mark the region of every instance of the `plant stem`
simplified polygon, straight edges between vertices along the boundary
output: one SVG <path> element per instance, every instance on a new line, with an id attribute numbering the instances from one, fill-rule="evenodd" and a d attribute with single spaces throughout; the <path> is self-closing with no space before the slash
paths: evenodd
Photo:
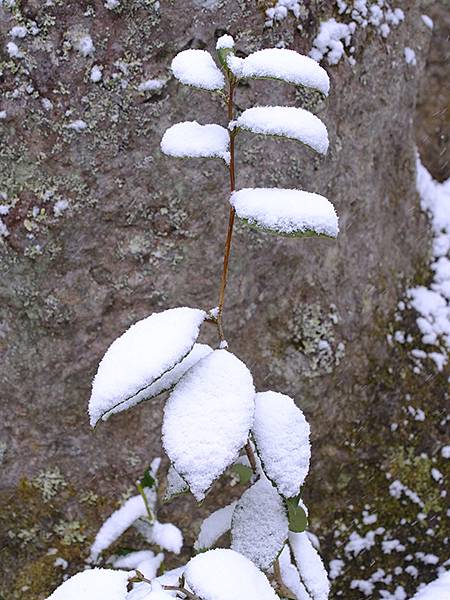
<path id="1" fill-rule="evenodd" d="M 141 483 L 137 481 L 136 486 L 143 499 L 149 519 L 150 523 L 152 523 L 156 520 L 151 509 L 144 489 Z"/>
<path id="2" fill-rule="evenodd" d="M 245 445 L 245 450 L 251 467 L 254 474 L 256 474 L 257 470 L 256 458 L 255 457 L 250 441 L 248 441 Z"/>
<path id="3" fill-rule="evenodd" d="M 222 318 L 228 274 L 228 270 L 235 215 L 235 209 L 231 205 L 230 209 L 227 235 L 225 244 L 222 274 L 218 308 L 217 323 L 218 331 L 221 342 L 225 341 L 225 339 L 222 322 Z M 235 133 L 229 130 L 230 142 L 230 159 L 229 168 L 230 190 L 231 194 L 235 189 Z M 236 83 L 232 75 L 229 79 L 229 89 L 227 103 L 227 114 L 228 122 L 232 121 L 234 110 L 234 92 Z"/>
<path id="4" fill-rule="evenodd" d="M 200 600 L 197 596 L 188 590 L 186 588 L 177 586 L 163 585 L 163 589 L 170 591 L 177 591 L 182 593 L 188 598 L 191 600 Z"/>

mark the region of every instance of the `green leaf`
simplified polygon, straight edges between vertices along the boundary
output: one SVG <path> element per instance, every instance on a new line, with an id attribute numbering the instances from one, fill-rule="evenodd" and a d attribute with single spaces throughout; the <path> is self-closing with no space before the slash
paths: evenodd
<path id="1" fill-rule="evenodd" d="M 318 233 L 312 229 L 308 229 L 303 231 L 296 231 L 291 233 L 287 233 L 282 231 L 265 227 L 249 219 L 239 217 L 241 221 L 247 226 L 252 229 L 275 236 L 279 236 L 289 238 L 309 238 L 314 237 L 332 240 L 336 239 L 334 236 L 328 235 L 322 233 Z"/>
<path id="2" fill-rule="evenodd" d="M 306 530 L 308 523 L 308 519 L 305 511 L 302 507 L 298 505 L 299 500 L 299 496 L 295 497 L 286 499 L 286 503 L 288 511 L 289 530 L 296 533 L 300 533 Z"/>
<path id="3" fill-rule="evenodd" d="M 239 483 L 244 485 L 249 483 L 253 474 L 252 470 L 248 465 L 237 463 L 233 465 L 232 469 L 236 474 L 239 478 Z"/>
<path id="4" fill-rule="evenodd" d="M 230 70 L 228 66 L 227 60 L 229 55 L 234 55 L 234 48 L 222 48 L 217 50 L 217 51 L 219 62 L 223 69 L 227 72 L 231 71 Z"/>
<path id="5" fill-rule="evenodd" d="M 155 478 L 152 476 L 149 469 L 147 469 L 144 474 L 144 476 L 140 479 L 140 483 L 144 489 L 145 488 L 151 489 L 155 486 L 156 482 Z"/>

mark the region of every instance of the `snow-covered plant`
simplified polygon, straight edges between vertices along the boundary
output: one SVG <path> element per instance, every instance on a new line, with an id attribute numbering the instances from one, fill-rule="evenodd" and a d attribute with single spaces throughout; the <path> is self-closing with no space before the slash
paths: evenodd
<path id="1" fill-rule="evenodd" d="M 203 500 L 215 481 L 230 467 L 249 485 L 240 498 L 204 519 L 195 546 L 197 554 L 182 567 L 155 578 L 158 559 L 151 551 L 113 563 L 119 569 L 90 569 L 68 580 L 50 596 L 51 600 L 68 600 L 83 595 L 84 600 L 161 600 L 175 597 L 193 600 L 275 600 L 279 597 L 301 600 L 327 600 L 329 591 L 327 576 L 315 544 L 315 537 L 307 533 L 308 512 L 300 496 L 310 463 L 309 424 L 292 398 L 274 391 L 255 392 L 251 373 L 244 363 L 230 351 L 224 332 L 223 311 L 235 215 L 251 226 L 286 236 L 338 236 L 337 216 L 331 202 L 318 194 L 293 189 L 251 188 L 236 189 L 235 143 L 244 131 L 294 139 L 324 155 L 328 147 L 327 129 L 320 119 L 302 108 L 267 106 L 252 107 L 235 116 L 234 95 L 239 82 L 248 78 L 275 79 L 329 94 L 329 79 L 324 69 L 311 59 L 287 49 L 262 49 L 242 59 L 235 55 L 233 38 L 227 34 L 217 40 L 218 67 L 208 51 L 193 49 L 182 51 L 172 60 L 172 73 L 182 84 L 219 93 L 226 98 L 227 126 L 182 122 L 169 127 L 162 138 L 161 149 L 168 156 L 220 158 L 228 167 L 230 184 L 230 208 L 218 305 L 214 310 L 180 307 L 153 314 L 135 323 L 109 347 L 101 362 L 93 383 L 89 407 L 91 425 L 166 391 L 170 393 L 163 412 L 162 443 L 170 462 L 166 493 L 169 497 L 190 491 L 199 502 Z M 92 560 L 136 520 L 146 524 L 147 538 L 151 544 L 178 552 L 182 542 L 181 533 L 169 524 L 160 524 L 152 509 L 155 505 L 154 487 L 141 481 L 140 494 L 132 498 L 104 523 L 92 547 Z M 217 348 L 197 342 L 201 325 L 208 320 L 217 326 Z M 214 548 L 227 531 L 231 531 L 231 548 Z M 147 575 L 139 567 L 139 558 L 147 562 Z"/>

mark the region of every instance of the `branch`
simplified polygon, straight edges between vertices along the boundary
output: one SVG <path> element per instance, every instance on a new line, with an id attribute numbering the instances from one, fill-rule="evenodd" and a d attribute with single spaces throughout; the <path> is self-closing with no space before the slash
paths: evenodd
<path id="1" fill-rule="evenodd" d="M 163 585 L 163 589 L 170 591 L 176 591 L 182 593 L 188 598 L 191 600 L 200 600 L 200 598 L 188 590 L 186 588 L 177 586 Z"/>
<path id="2" fill-rule="evenodd" d="M 247 442 L 244 447 L 251 467 L 254 474 L 258 473 L 257 472 L 257 464 L 255 455 L 252 447 L 250 441 L 247 441 Z"/>

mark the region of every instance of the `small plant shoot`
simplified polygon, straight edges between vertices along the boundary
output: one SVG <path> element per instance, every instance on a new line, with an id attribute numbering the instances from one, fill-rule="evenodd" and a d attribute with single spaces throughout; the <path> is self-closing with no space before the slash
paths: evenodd
<path id="1" fill-rule="evenodd" d="M 324 155 L 329 144 L 326 126 L 318 117 L 303 108 L 290 106 L 249 106 L 236 115 L 235 92 L 240 83 L 249 79 L 275 80 L 311 88 L 327 96 L 330 82 L 326 71 L 313 60 L 294 51 L 276 48 L 260 50 L 242 59 L 235 55 L 234 39 L 228 34 L 217 39 L 217 60 L 206 50 L 191 49 L 180 52 L 170 64 L 173 76 L 179 83 L 226 98 L 226 110 L 222 124 L 188 121 L 172 124 L 162 136 L 161 151 L 172 158 L 216 158 L 229 175 L 229 221 L 226 229 L 222 270 L 216 307 L 177 307 L 149 315 L 136 323 L 111 344 L 100 363 L 93 384 L 88 410 L 92 427 L 114 415 L 168 391 L 162 426 L 162 444 L 171 466 L 162 478 L 165 483 L 165 503 L 180 494 L 191 493 L 200 503 L 217 480 L 227 471 L 229 480 L 245 488 L 241 496 L 209 515 L 202 523 L 192 556 L 184 565 L 162 574 L 164 552 L 181 553 L 184 538 L 177 526 L 157 520 L 161 498 L 159 477 L 160 459 L 155 459 L 136 485 L 136 492 L 103 523 L 92 545 L 89 561 L 91 568 L 68 579 L 47 600 L 167 600 L 175 598 L 194 600 L 327 600 L 330 588 L 323 563 L 307 532 L 309 514 L 302 500 L 302 488 L 310 465 L 310 428 L 303 414 L 292 398 L 276 391 L 256 392 L 250 370 L 232 351 L 232 343 L 225 337 L 224 310 L 234 223 L 236 217 L 249 225 L 248 236 L 254 228 L 289 237 L 337 237 L 338 219 L 331 201 L 309 190 L 237 187 L 235 149 L 238 138 L 244 152 L 248 133 L 290 139 Z M 131 526 L 145 539 L 145 548 L 108 558 L 107 550 Z M 199 331 L 206 321 L 217 327 L 217 346 L 198 343 Z"/>

